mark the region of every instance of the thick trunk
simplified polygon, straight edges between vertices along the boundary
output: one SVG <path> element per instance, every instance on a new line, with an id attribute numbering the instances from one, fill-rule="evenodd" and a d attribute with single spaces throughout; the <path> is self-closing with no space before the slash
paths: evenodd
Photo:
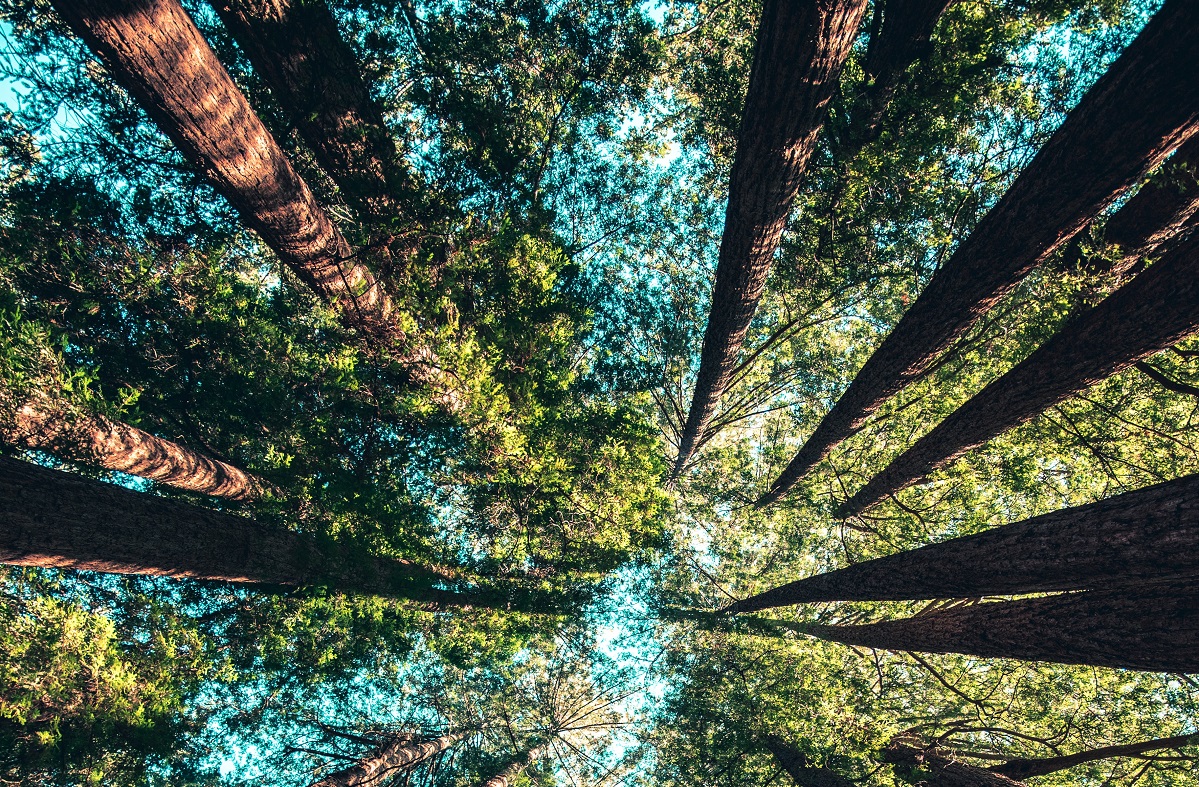
<path id="1" fill-rule="evenodd" d="M 866 6 L 866 0 L 767 0 L 763 11 L 740 132 L 730 178 L 729 197 L 709 315 L 692 403 L 682 436 L 674 473 L 679 474 L 689 461 L 729 381 L 758 302 L 807 163 Z"/>
<path id="2" fill-rule="evenodd" d="M 395 559 L 375 557 L 352 545 L 334 544 L 290 531 L 264 527 L 244 518 L 141 493 L 0 456 L 0 563 L 19 565 L 282 586 L 324 585 L 333 589 L 411 599 L 446 606 L 507 606 L 483 593 L 459 593 L 439 589 L 435 586 L 454 582 L 452 573 Z"/>
<path id="3" fill-rule="evenodd" d="M 329 7 L 321 0 L 211 0 L 214 7 L 294 123 L 324 169 L 338 185 L 350 206 L 379 221 L 396 222 L 401 218 L 406 197 L 416 192 L 412 174 L 401 161 L 393 138 L 361 74 L 354 53 L 341 36 Z"/>
<path id="4" fill-rule="evenodd" d="M 1142 585 L 1149 582 L 1199 576 L 1199 475 L 1192 475 L 1083 506 L 1064 509 L 1013 524 L 865 562 L 786 584 L 729 606 L 729 612 L 750 612 L 784 605 L 840 600 L 870 601 L 976 597 Z"/>
<path id="5" fill-rule="evenodd" d="M 408 736 L 399 737 L 354 765 L 331 774 L 315 783 L 310 787 L 361 787 L 383 785 L 400 773 L 446 750 L 464 737 L 463 733 L 454 733 L 423 743 L 411 743 Z"/>
<path id="6" fill-rule="evenodd" d="M 1045 409 L 1170 346 L 1199 329 L 1199 232 L 1173 246 L 1155 263 L 1093 308 L 1073 319 L 1032 354 L 969 400 L 867 483 L 846 504 L 842 513 L 851 515 L 908 486 L 984 442 L 1039 415 Z"/>
<path id="7" fill-rule="evenodd" d="M 1189 734 L 1120 745 L 1108 746 L 1062 756 L 1032 759 L 1012 759 L 1003 764 L 991 767 L 990 771 L 1015 779 L 1026 779 L 1056 772 L 1089 762 L 1116 757 L 1127 757 L 1165 749 L 1175 749 L 1185 746 L 1199 744 L 1199 734 Z"/>
<path id="8" fill-rule="evenodd" d="M 955 760 L 952 753 L 921 745 L 919 741 L 904 737 L 897 737 L 882 752 L 881 760 L 906 769 L 920 769 L 920 783 L 929 787 L 1024 787 L 1023 783 L 992 771 L 972 766 Z M 929 776 L 923 779 L 925 772 Z"/>
<path id="9" fill-rule="evenodd" d="M 509 787 L 528 765 L 539 757 L 544 751 L 543 747 L 537 747 L 524 752 L 508 763 L 495 774 L 480 784 L 480 787 Z"/>
<path id="10" fill-rule="evenodd" d="M 1163 161 L 1166 156 L 1199 128 L 1199 80 L 1193 79 L 1193 65 L 1199 57 L 1199 4 L 1185 0 L 1169 0 L 1083 99 L 1000 200 L 948 260 L 768 491 L 758 505 L 776 501 L 840 442 L 858 430 L 884 401 L 918 377 L 983 314 L 1020 282 L 1026 274 L 1087 225 L 1118 196 Z"/>
<path id="11" fill-rule="evenodd" d="M 818 767 L 811 767 L 801 753 L 781 738 L 772 735 L 765 738 L 764 742 L 766 747 L 771 753 L 780 767 L 790 776 L 797 787 L 853 787 L 853 783 L 828 768 Z"/>
<path id="12" fill-rule="evenodd" d="M 906 619 L 851 626 L 825 625 L 802 626 L 804 632 L 821 638 L 846 644 L 896 651 L 967 654 L 977 656 L 1182 673 L 1199 672 L 1199 587 L 1192 583 L 1152 585 L 1134 590 L 1092 591 L 955 607 Z"/>
<path id="13" fill-rule="evenodd" d="M 10 423 L 0 424 L 0 435 L 5 441 L 29 449 L 40 450 L 65 459 L 74 460 L 148 479 L 176 488 L 229 499 L 246 500 L 259 498 L 272 488 L 268 483 L 229 464 L 210 458 L 178 444 L 155 436 L 138 428 L 97 416 L 78 417 L 32 404 L 27 404 L 18 409 Z"/>
<path id="14" fill-rule="evenodd" d="M 391 338 L 397 335 L 390 301 L 370 272 L 352 259 L 352 251 L 224 69 L 178 0 L 54 0 L 53 7 L 102 59 L 116 82 L 131 93 L 190 162 L 201 168 L 217 190 L 233 204 L 245 222 L 317 295 L 338 306 L 345 323 L 372 335 Z"/>

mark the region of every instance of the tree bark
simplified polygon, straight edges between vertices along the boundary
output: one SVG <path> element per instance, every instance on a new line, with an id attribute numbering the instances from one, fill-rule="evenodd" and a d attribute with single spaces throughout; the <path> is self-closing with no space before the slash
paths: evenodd
<path id="1" fill-rule="evenodd" d="M 398 222 L 406 211 L 406 200 L 417 193 L 413 173 L 404 165 L 379 107 L 372 99 L 353 51 L 339 33 L 335 18 L 323 0 L 212 0 L 212 5 L 249 58 L 256 72 L 263 78 L 325 170 L 338 185 L 349 205 L 377 221 Z"/>
<path id="2" fill-rule="evenodd" d="M 485 591 L 456 592 L 438 588 L 457 580 L 451 571 L 373 555 L 352 545 L 331 543 L 294 532 L 264 527 L 244 518 L 141 493 L 0 456 L 0 563 L 18 565 L 291 587 L 321 585 L 337 590 L 417 600 L 439 606 L 482 606 L 507 608 L 505 601 Z"/>
<path id="3" fill-rule="evenodd" d="M 765 746 L 771 753 L 780 767 L 790 776 L 797 787 L 853 787 L 853 783 L 828 768 L 809 766 L 804 755 L 780 737 L 771 735 L 764 739 Z"/>
<path id="4" fill-rule="evenodd" d="M 1090 310 L 1074 318 L 1023 361 L 983 389 L 874 477 L 846 503 L 841 513 L 851 515 L 908 486 L 988 440 L 1039 415 L 1045 409 L 1174 344 L 1199 329 L 1199 232 L 1169 248 L 1162 258 Z"/>
<path id="5" fill-rule="evenodd" d="M 333 773 L 315 783 L 310 787 L 362 787 L 385 784 L 400 772 L 410 769 L 424 761 L 446 750 L 464 737 L 464 733 L 452 733 L 424 743 L 412 743 L 408 736 L 399 737 L 352 766 Z"/>
<path id="6" fill-rule="evenodd" d="M 18 409 L 9 423 L 0 423 L 0 435 L 5 441 L 28 449 L 44 451 L 60 458 L 74 460 L 148 479 L 179 489 L 236 500 L 254 500 L 273 489 L 270 484 L 231 465 L 205 456 L 184 446 L 155 436 L 141 429 L 99 416 L 78 416 L 28 403 Z"/>
<path id="7" fill-rule="evenodd" d="M 990 771 L 1015 779 L 1026 779 L 1056 772 L 1089 762 L 1116 757 L 1127 757 L 1164 749 L 1174 749 L 1199 743 L 1199 733 L 1150 740 L 1127 744 L 1102 747 L 1068 755 L 1044 758 L 1009 760 L 1005 763 L 991 767 Z"/>
<path id="8" fill-rule="evenodd" d="M 729 197 L 709 315 L 692 403 L 681 437 L 674 473 L 680 474 L 691 457 L 727 385 L 766 282 L 766 278 L 819 131 L 866 6 L 866 0 L 766 0 L 760 25 L 744 112 L 730 178 Z"/>
<path id="9" fill-rule="evenodd" d="M 129 91 L 190 162 L 202 169 L 215 188 L 235 207 L 243 219 L 299 278 L 325 300 L 337 306 L 345 323 L 372 336 L 393 338 L 398 335 L 391 302 L 368 269 L 354 262 L 352 250 L 231 79 L 178 0 L 52 0 L 56 11 L 104 62 L 116 82 Z"/>
<path id="10" fill-rule="evenodd" d="M 536 760 L 544 751 L 544 747 L 536 747 L 522 753 L 507 764 L 497 773 L 480 784 L 480 787 L 509 787 L 512 783 L 532 761 Z"/>
<path id="11" fill-rule="evenodd" d="M 1026 787 L 1023 783 L 994 772 L 956 761 L 950 753 L 931 747 L 924 746 L 914 739 L 901 736 L 892 740 L 882 753 L 881 760 L 901 767 L 918 769 L 929 772 L 930 777 L 919 782 L 928 787 Z"/>
<path id="12" fill-rule="evenodd" d="M 1199 587 L 1192 583 L 1151 585 L 1136 590 L 1092 591 L 955 607 L 910 618 L 863 625 L 812 625 L 799 627 L 807 634 L 845 644 L 896 651 L 967 654 L 977 656 L 1167 672 L 1199 672 Z"/>
<path id="13" fill-rule="evenodd" d="M 785 605 L 839 600 L 867 601 L 960 598 L 1132 586 L 1169 579 L 1199 578 L 1199 475 L 1192 475 L 1086 505 L 1064 509 L 979 533 L 868 561 L 783 585 L 731 605 L 726 611 L 744 613 Z"/>
<path id="14" fill-rule="evenodd" d="M 1169 0 L 1075 109 L 969 237 L 963 241 L 864 367 L 758 504 L 764 505 L 777 500 L 838 444 L 858 430 L 886 399 L 925 373 L 938 357 L 982 315 L 1017 285 L 1032 268 L 1044 261 L 1199 128 L 1199 81 L 1193 78 L 1194 64 L 1199 58 L 1199 5 L 1187 0 Z"/>

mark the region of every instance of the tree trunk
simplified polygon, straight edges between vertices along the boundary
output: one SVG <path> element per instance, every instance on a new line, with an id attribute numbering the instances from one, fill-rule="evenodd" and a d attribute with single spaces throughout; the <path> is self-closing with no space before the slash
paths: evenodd
<path id="1" fill-rule="evenodd" d="M 1194 64 L 1199 58 L 1199 4 L 1186 0 L 1169 0 L 1094 86 L 970 236 L 964 240 L 866 364 L 758 505 L 776 501 L 839 443 L 857 431 L 888 398 L 925 373 L 935 360 L 981 316 L 1018 284 L 1031 269 L 1045 260 L 1199 128 L 1199 80 L 1193 79 Z"/>
<path id="2" fill-rule="evenodd" d="M 229 464 L 210 458 L 176 443 L 155 436 L 135 427 L 99 416 L 75 416 L 29 403 L 18 409 L 9 423 L 0 424 L 0 435 L 5 441 L 28 449 L 44 451 L 60 458 L 78 461 L 148 479 L 179 489 L 238 500 L 255 500 L 272 489 L 270 484 Z"/>
<path id="3" fill-rule="evenodd" d="M 802 631 L 827 640 L 852 645 L 896 651 L 967 654 L 977 656 L 1182 673 L 1199 672 L 1199 588 L 1193 583 L 1151 585 L 1134 590 L 1092 591 L 955 607 L 907 618 L 864 625 L 800 625 Z"/>
<path id="4" fill-rule="evenodd" d="M 1047 408 L 1172 345 L 1199 329 L 1199 232 L 1171 247 L 1159 260 L 1092 309 L 1072 319 L 1036 351 L 969 400 L 872 479 L 845 504 L 842 514 L 854 515 L 888 495 L 906 487 L 990 439 L 1033 418 Z"/>
<path id="5" fill-rule="evenodd" d="M 215 9 L 249 58 L 256 72 L 261 75 L 325 170 L 338 185 L 350 206 L 377 221 L 398 222 L 416 188 L 413 173 L 403 164 L 378 106 L 372 99 L 353 52 L 338 31 L 336 21 L 324 0 L 211 0 Z"/>
<path id="6" fill-rule="evenodd" d="M 771 735 L 764 739 L 765 746 L 771 753 L 780 767 L 790 776 L 797 787 L 853 787 L 853 783 L 828 768 L 809 766 L 804 755 L 778 736 Z"/>
<path id="7" fill-rule="evenodd" d="M 866 601 L 960 598 L 1132 586 L 1168 579 L 1199 577 L 1199 475 L 1193 475 L 1082 506 L 1069 508 L 975 534 L 868 561 L 780 586 L 731 605 L 727 612 L 749 612 L 785 605 L 839 600 Z"/>
<path id="8" fill-rule="evenodd" d="M 1063 756 L 1031 759 L 1012 759 L 1003 764 L 990 767 L 990 771 L 1015 779 L 1026 779 L 1056 772 L 1089 762 L 1116 757 L 1127 757 L 1164 749 L 1174 749 L 1199 743 L 1199 734 L 1191 734 L 1098 748 Z"/>
<path id="9" fill-rule="evenodd" d="M 480 787 L 509 787 L 512 783 L 530 763 L 537 759 L 544 752 L 544 747 L 536 747 L 523 753 L 511 761 L 493 776 L 481 783 Z"/>
<path id="10" fill-rule="evenodd" d="M 412 743 L 407 736 L 399 737 L 354 765 L 331 774 L 315 783 L 310 787 L 365 787 L 385 784 L 400 772 L 407 770 L 446 750 L 465 736 L 461 733 L 454 733 L 423 743 Z"/>
<path id="11" fill-rule="evenodd" d="M 691 457 L 729 381 L 760 296 L 806 166 L 866 5 L 866 0 L 767 0 L 763 11 L 737 147 L 730 177 L 729 197 L 709 315 L 693 399 L 681 439 L 674 472 L 680 474 Z"/>
<path id="12" fill-rule="evenodd" d="M 231 79 L 178 0 L 53 0 L 53 7 L 104 62 L 116 82 L 131 93 L 190 162 L 202 169 L 214 186 L 238 211 L 245 223 L 320 297 L 338 306 L 344 323 L 371 335 L 391 339 L 398 335 L 391 302 L 368 269 L 354 262 L 350 248 Z"/>
<path id="13" fill-rule="evenodd" d="M 952 753 L 921 745 L 919 741 L 901 736 L 892 740 L 882 753 L 881 760 L 907 769 L 920 769 L 919 779 L 928 771 L 930 777 L 919 782 L 930 787 L 1024 787 L 1023 783 L 994 772 L 955 761 Z"/>
<path id="14" fill-rule="evenodd" d="M 487 591 L 453 592 L 436 587 L 454 583 L 457 577 L 446 569 L 421 566 L 404 560 L 376 557 L 353 545 L 332 543 L 294 532 L 261 526 L 247 519 L 130 490 L 0 456 L 0 563 L 41 567 L 296 587 L 320 584 L 337 590 L 411 599 L 441 606 L 483 606 L 507 608 L 510 604 Z"/>

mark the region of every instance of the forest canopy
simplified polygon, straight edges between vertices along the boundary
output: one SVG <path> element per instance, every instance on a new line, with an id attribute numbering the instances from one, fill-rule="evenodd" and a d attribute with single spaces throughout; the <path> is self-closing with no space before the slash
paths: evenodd
<path id="1" fill-rule="evenodd" d="M 1199 232 L 1199 5 L 1178 0 L 0 0 L 0 783 L 28 785 L 279 785 L 283 787 L 719 787 L 725 785 L 1004 787 L 1199 785 Z"/>

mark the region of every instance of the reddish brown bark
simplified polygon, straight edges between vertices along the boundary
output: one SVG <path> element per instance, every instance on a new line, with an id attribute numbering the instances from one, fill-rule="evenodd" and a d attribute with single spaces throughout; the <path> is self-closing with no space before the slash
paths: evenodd
<path id="1" fill-rule="evenodd" d="M 140 429 L 99 416 L 72 416 L 66 413 L 31 404 L 18 408 L 10 424 L 0 424 L 0 435 L 5 441 L 28 449 L 41 450 L 64 459 L 75 460 L 153 480 L 172 487 L 219 497 L 241 500 L 256 499 L 272 489 L 270 484 L 231 465 L 208 457 L 176 443 L 160 438 Z"/>
<path id="2" fill-rule="evenodd" d="M 1159 260 L 1092 309 L 1069 321 L 1060 331 L 1019 364 L 978 393 L 873 478 L 844 505 L 843 513 L 849 516 L 906 487 L 990 439 L 1033 418 L 1047 408 L 1180 341 L 1199 329 L 1199 232 L 1172 246 Z"/>
<path id="3" fill-rule="evenodd" d="M 217 190 L 236 207 L 244 222 L 317 294 L 339 307 L 344 322 L 374 336 L 393 337 L 397 334 L 390 301 L 367 268 L 354 262 L 350 247 L 312 195 L 177 0 L 53 0 L 54 8 L 105 63 L 114 80 L 131 93 L 190 162 L 202 169 Z"/>
<path id="4" fill-rule="evenodd" d="M 953 753 L 929 746 L 922 745 L 920 741 L 900 735 L 891 741 L 882 754 L 881 760 L 905 768 L 920 769 L 921 783 L 930 787 L 1024 787 L 1023 783 L 986 769 L 979 768 L 956 760 Z"/>
<path id="5" fill-rule="evenodd" d="M 1143 585 L 1148 582 L 1199 576 L 1199 475 L 1193 475 L 1082 506 L 1069 508 L 975 534 L 868 561 L 780 586 L 729 606 L 728 612 L 750 612 L 783 605 L 840 600 L 897 600 L 975 597 Z"/>
<path id="6" fill-rule="evenodd" d="M 801 626 L 804 632 L 828 640 L 852 645 L 896 651 L 967 654 L 976 656 L 1123 668 L 1139 670 L 1188 673 L 1199 671 L 1199 587 L 1193 583 L 1152 585 L 1132 591 L 1086 591 L 1035 598 L 960 606 L 903 619 L 856 626 L 821 625 Z"/>
<path id="7" fill-rule="evenodd" d="M 531 762 L 537 759 L 543 751 L 543 747 L 536 747 L 522 753 L 503 767 L 494 775 L 481 783 L 480 787 L 509 787 Z"/>
<path id="8" fill-rule="evenodd" d="M 314 783 L 311 787 L 363 787 L 386 784 L 400 773 L 411 768 L 445 751 L 465 736 L 461 733 L 454 733 L 421 743 L 411 743 L 409 736 L 401 736 L 350 767 L 337 771 Z"/>
<path id="9" fill-rule="evenodd" d="M 674 473 L 682 472 L 700 440 L 727 385 L 758 302 L 807 163 L 866 6 L 866 0 L 767 0 L 763 11 L 740 132 L 730 178 L 729 197 L 709 315 L 692 403 L 681 437 Z"/>
<path id="10" fill-rule="evenodd" d="M 853 783 L 828 768 L 810 766 L 803 754 L 778 736 L 771 735 L 764 739 L 765 746 L 771 753 L 780 767 L 787 773 L 798 787 L 853 787 Z"/>
<path id="11" fill-rule="evenodd" d="M 857 431 L 885 400 L 919 377 L 983 314 L 1016 286 L 1031 269 L 1048 258 L 1199 128 L 1199 80 L 1193 79 L 1193 65 L 1199 57 L 1199 6 L 1187 0 L 1168 0 L 1143 31 L 1093 87 L 999 201 L 947 261 L 767 492 L 759 501 L 760 506 L 776 501 L 839 443 Z"/>

